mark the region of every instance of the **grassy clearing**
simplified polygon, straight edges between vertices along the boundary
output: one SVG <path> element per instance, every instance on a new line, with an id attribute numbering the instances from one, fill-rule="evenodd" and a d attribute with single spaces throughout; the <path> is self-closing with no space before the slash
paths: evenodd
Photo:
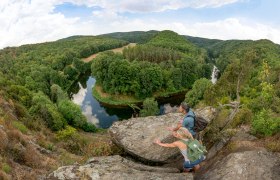
<path id="1" fill-rule="evenodd" d="M 138 99 L 135 97 L 127 95 L 122 95 L 118 94 L 118 95 L 106 93 L 103 91 L 101 86 L 97 85 L 96 84 L 93 88 L 93 96 L 99 101 L 105 104 L 111 105 L 122 106 L 127 106 L 133 104 L 138 104 L 142 103 L 145 99 Z M 158 91 L 153 94 L 153 97 L 158 98 L 160 98 L 169 97 L 179 93 L 186 92 L 187 92 L 188 89 L 183 89 L 181 90 L 175 91 L 171 93 L 170 92 L 162 91 Z"/>
<path id="2" fill-rule="evenodd" d="M 138 99 L 134 97 L 125 95 L 115 95 L 109 94 L 104 92 L 100 86 L 96 85 L 93 88 L 93 96 L 99 101 L 106 104 L 122 106 L 126 106 L 130 104 L 137 104 L 142 102 L 143 100 Z"/>
<path id="3" fill-rule="evenodd" d="M 111 50 L 107 50 L 109 51 L 113 51 L 115 53 L 122 53 L 123 49 L 127 47 L 132 47 L 136 46 L 136 43 L 131 43 L 127 45 L 120 48 L 113 49 Z M 92 55 L 86 58 L 83 58 L 82 60 L 87 63 L 91 61 L 95 58 L 96 58 L 99 53 L 95 53 L 97 54 L 92 54 Z"/>

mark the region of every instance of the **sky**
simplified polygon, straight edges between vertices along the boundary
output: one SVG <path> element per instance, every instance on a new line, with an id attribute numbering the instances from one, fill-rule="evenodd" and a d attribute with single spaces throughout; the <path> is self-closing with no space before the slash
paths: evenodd
<path id="1" fill-rule="evenodd" d="M 142 31 L 155 30 L 172 30 L 182 35 L 188 35 L 192 36 L 226 40 L 231 39 L 268 39 L 276 43 L 280 44 L 280 0 L 0 0 L 0 48 L 11 46 L 18 46 L 24 44 L 37 43 L 56 40 L 74 35 L 96 35 L 114 32 Z"/>

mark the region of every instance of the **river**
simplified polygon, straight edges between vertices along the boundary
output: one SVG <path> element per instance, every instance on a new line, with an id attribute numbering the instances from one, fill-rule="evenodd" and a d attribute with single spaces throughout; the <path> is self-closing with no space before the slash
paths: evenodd
<path id="1" fill-rule="evenodd" d="M 79 81 L 74 84 L 71 89 L 69 93 L 72 101 L 81 107 L 83 113 L 86 117 L 88 121 L 94 124 L 100 128 L 109 128 L 115 120 L 116 121 L 131 118 L 134 112 L 132 108 L 116 108 L 104 106 L 93 97 L 92 92 L 92 88 L 95 84 L 96 81 L 95 78 L 87 74 L 80 77 Z M 162 98 L 158 100 L 160 107 L 160 114 L 163 114 L 163 108 L 164 104 L 169 103 L 172 105 L 177 105 L 184 100 L 184 92 L 175 96 L 167 98 Z"/>

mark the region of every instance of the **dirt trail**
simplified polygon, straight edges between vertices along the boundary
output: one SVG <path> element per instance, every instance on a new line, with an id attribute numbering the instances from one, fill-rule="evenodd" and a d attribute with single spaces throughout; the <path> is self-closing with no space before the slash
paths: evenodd
<path id="1" fill-rule="evenodd" d="M 122 50 L 126 47 L 130 46 L 131 47 L 136 46 L 136 43 L 131 43 L 127 45 L 120 48 L 112 49 L 107 51 L 112 51 L 116 53 L 116 52 L 121 53 L 122 53 Z M 81 59 L 85 62 L 89 62 L 95 58 L 96 58 L 96 56 L 100 53 L 97 53 L 93 54 L 90 56 L 86 58 Z"/>

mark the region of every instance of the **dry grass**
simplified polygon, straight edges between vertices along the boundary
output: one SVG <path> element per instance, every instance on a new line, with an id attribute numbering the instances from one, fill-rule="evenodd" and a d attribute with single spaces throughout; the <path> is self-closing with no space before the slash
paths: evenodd
<path id="1" fill-rule="evenodd" d="M 6 133 L 0 128 L 0 152 L 3 151 L 5 151 L 3 150 L 7 147 L 9 140 L 8 142 L 8 137 Z"/>
<path id="2" fill-rule="evenodd" d="M 33 146 L 29 145 L 26 148 L 25 152 L 24 153 L 24 158 L 25 164 L 29 166 L 30 167 L 37 168 L 41 168 L 42 166 L 43 159 L 42 156 Z"/>
<path id="3" fill-rule="evenodd" d="M 11 180 L 11 177 L 9 176 L 4 172 L 0 170 L 0 180 Z"/>
<path id="4" fill-rule="evenodd" d="M 136 43 L 131 43 L 127 45 L 120 48 L 113 49 L 111 50 L 107 50 L 109 51 L 113 51 L 115 53 L 122 53 L 123 49 L 127 47 L 132 47 L 136 46 Z M 86 61 L 86 63 L 91 61 L 95 58 L 96 58 L 99 53 L 95 53 L 97 54 L 92 54 L 92 55 L 86 58 L 82 59 L 85 63 Z"/>

